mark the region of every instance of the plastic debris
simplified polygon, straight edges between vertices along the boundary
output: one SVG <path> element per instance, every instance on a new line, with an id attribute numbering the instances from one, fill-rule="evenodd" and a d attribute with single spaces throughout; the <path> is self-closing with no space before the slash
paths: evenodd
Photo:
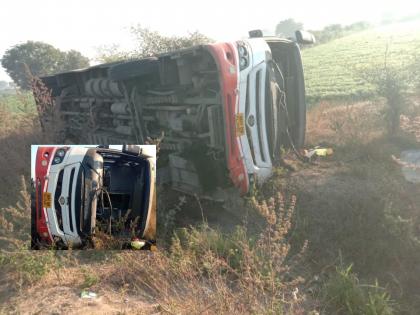
<path id="1" fill-rule="evenodd" d="M 89 291 L 85 291 L 85 290 L 81 292 L 81 298 L 86 299 L 95 299 L 97 296 L 97 294 L 93 292 Z"/>
<path id="2" fill-rule="evenodd" d="M 334 154 L 333 153 L 333 149 L 329 148 L 317 148 L 319 149 L 315 149 L 315 151 L 316 155 L 321 156 L 325 156 Z"/>
<path id="3" fill-rule="evenodd" d="M 146 243 L 144 240 L 141 240 L 137 238 L 135 238 L 131 241 L 131 245 L 132 249 L 134 249 L 138 250 L 142 248 Z"/>
<path id="4" fill-rule="evenodd" d="M 304 150 L 304 156 L 309 159 L 310 159 L 317 156 L 322 157 L 323 157 L 334 154 L 333 153 L 333 149 L 331 148 L 326 148 L 318 147 L 318 146 L 314 148 L 309 150 Z"/>

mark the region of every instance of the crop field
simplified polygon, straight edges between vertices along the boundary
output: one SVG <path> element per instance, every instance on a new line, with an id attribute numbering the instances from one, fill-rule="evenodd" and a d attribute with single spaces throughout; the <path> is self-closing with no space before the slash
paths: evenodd
<path id="1" fill-rule="evenodd" d="M 363 78 L 362 69 L 366 69 L 384 66 L 386 52 L 388 48 L 387 63 L 391 65 L 402 69 L 412 63 L 414 59 L 420 55 L 420 22 L 416 21 L 384 26 L 354 34 L 311 48 L 304 49 L 302 53 L 305 75 L 307 94 L 309 104 L 324 99 L 335 99 L 350 98 L 361 99 L 373 96 L 373 88 Z"/>

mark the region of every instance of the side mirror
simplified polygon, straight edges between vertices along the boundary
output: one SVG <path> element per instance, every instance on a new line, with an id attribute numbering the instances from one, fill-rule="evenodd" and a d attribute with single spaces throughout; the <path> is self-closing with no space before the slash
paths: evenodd
<path id="1" fill-rule="evenodd" d="M 295 32 L 296 41 L 301 44 L 312 44 L 316 43 L 316 40 L 313 34 L 309 32 L 301 30 Z"/>
<path id="2" fill-rule="evenodd" d="M 122 152 L 127 154 L 134 155 L 138 156 L 142 154 L 142 150 L 140 146 L 136 145 L 123 145 Z"/>
<path id="3" fill-rule="evenodd" d="M 262 30 L 253 30 L 249 31 L 249 37 L 252 38 L 258 38 L 263 37 L 263 33 Z"/>

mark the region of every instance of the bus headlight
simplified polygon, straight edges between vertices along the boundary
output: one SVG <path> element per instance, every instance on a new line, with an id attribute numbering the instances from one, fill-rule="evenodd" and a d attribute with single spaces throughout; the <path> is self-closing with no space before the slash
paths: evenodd
<path id="1" fill-rule="evenodd" d="M 241 56 L 239 64 L 240 66 L 241 71 L 242 69 L 246 68 L 247 64 L 247 62 L 246 58 L 242 57 Z"/>
<path id="2" fill-rule="evenodd" d="M 239 64 L 240 70 L 242 70 L 249 66 L 249 56 L 248 51 L 246 47 L 244 42 L 240 41 L 237 42 L 237 46 L 239 57 Z"/>
<path id="3" fill-rule="evenodd" d="M 66 152 L 65 149 L 58 149 L 56 153 L 56 155 L 60 157 L 61 158 L 63 158 L 64 157 Z"/>
<path id="4" fill-rule="evenodd" d="M 239 45 L 238 48 L 239 55 L 244 56 L 247 54 L 246 48 L 242 45 Z"/>
<path id="5" fill-rule="evenodd" d="M 52 165 L 54 165 L 58 164 L 62 162 L 65 156 L 66 152 L 69 149 L 66 147 L 62 148 L 61 148 L 57 150 L 56 151 L 53 160 Z"/>

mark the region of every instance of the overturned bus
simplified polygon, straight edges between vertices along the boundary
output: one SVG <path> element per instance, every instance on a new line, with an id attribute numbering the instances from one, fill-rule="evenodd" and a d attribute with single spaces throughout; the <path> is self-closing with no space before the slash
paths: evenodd
<path id="1" fill-rule="evenodd" d="M 37 151 L 35 161 L 35 175 L 34 179 L 35 191 L 34 205 L 32 209 L 32 248 L 36 249 L 41 244 L 54 244 L 62 248 L 88 246 L 98 228 L 108 234 L 128 239 L 135 237 L 150 243 L 155 243 L 156 218 L 155 185 L 155 168 L 153 158 L 142 153 L 138 150 L 117 150 L 100 147 L 66 146 L 58 147 L 41 147 Z"/>
<path id="2" fill-rule="evenodd" d="M 201 45 L 142 59 L 98 65 L 85 69 L 72 71 L 42 78 L 43 83 L 50 89 L 63 123 L 65 140 L 77 143 L 102 143 L 107 144 L 142 143 L 161 138 L 158 165 L 158 182 L 170 184 L 173 188 L 190 194 L 209 195 L 217 189 L 235 185 L 242 195 L 248 193 L 256 183 L 261 183 L 268 179 L 273 171 L 273 165 L 279 160 L 282 147 L 300 147 L 304 144 L 306 111 L 304 78 L 299 46 L 295 41 L 273 37 L 262 37 L 261 31 L 252 31 L 248 40 Z M 302 32 L 297 32 L 297 43 L 310 43 L 314 38 Z"/>

